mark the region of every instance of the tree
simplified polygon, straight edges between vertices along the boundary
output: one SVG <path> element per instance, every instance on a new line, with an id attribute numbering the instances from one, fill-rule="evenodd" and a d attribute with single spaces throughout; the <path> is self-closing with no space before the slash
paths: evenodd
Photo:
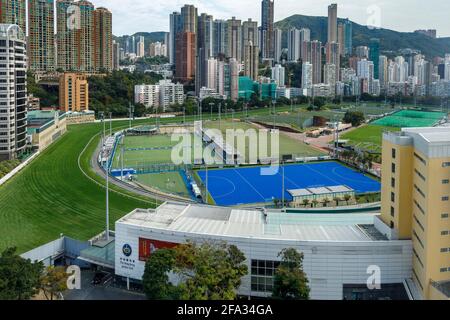
<path id="1" fill-rule="evenodd" d="M 313 199 L 312 201 L 313 207 L 316 207 L 319 202 L 317 199 Z"/>
<path id="2" fill-rule="evenodd" d="M 305 207 L 306 209 L 306 207 L 310 202 L 310 200 L 308 199 L 303 199 L 303 201 L 302 202 Z"/>
<path id="3" fill-rule="evenodd" d="M 190 242 L 170 249 L 160 249 L 154 252 L 146 264 L 143 279 L 144 291 L 149 299 L 215 300 L 234 300 L 238 289 L 241 283 L 241 278 L 248 273 L 244 254 L 235 246 L 224 243 L 206 242 L 200 245 Z M 177 278 L 177 285 L 169 282 L 169 272 Z"/>
<path id="4" fill-rule="evenodd" d="M 304 256 L 303 253 L 299 253 L 296 249 L 288 248 L 281 251 L 278 256 L 281 257 L 281 262 L 278 268 L 276 269 L 274 277 L 274 284 L 272 297 L 276 299 L 291 300 L 308 300 L 310 289 L 308 285 L 309 282 L 305 273 L 303 270 L 303 260 Z"/>
<path id="5" fill-rule="evenodd" d="M 67 285 L 68 275 L 64 267 L 59 267 L 49 266 L 42 275 L 40 281 L 41 288 L 47 300 L 53 300 L 55 295 L 56 296 L 61 293 L 67 289 Z"/>
<path id="6" fill-rule="evenodd" d="M 346 194 L 345 196 L 344 194 L 344 199 L 346 202 L 347 205 L 348 203 L 348 202 L 352 197 L 350 195 Z"/>
<path id="7" fill-rule="evenodd" d="M 176 287 L 172 284 L 169 281 L 168 273 L 174 268 L 176 251 L 169 249 L 160 249 L 151 254 L 150 258 L 146 263 L 142 282 L 144 291 L 148 299 L 153 300 L 168 300 L 176 298 Z"/>
<path id="8" fill-rule="evenodd" d="M 324 198 L 326 199 L 323 199 L 324 206 L 327 207 L 329 206 L 327 205 L 331 202 L 329 198 Z"/>
<path id="9" fill-rule="evenodd" d="M 27 300 L 34 296 L 38 291 L 40 284 L 40 277 L 43 270 L 43 263 L 33 263 L 29 260 L 24 259 L 17 254 L 16 253 L 16 248 L 8 248 L 0 255 L 0 300 Z"/>
<path id="10" fill-rule="evenodd" d="M 346 123 L 351 123 L 353 127 L 356 127 L 364 123 L 365 119 L 364 113 L 363 113 L 359 111 L 347 111 L 345 115 L 344 114 L 343 122 Z"/>
<path id="11" fill-rule="evenodd" d="M 180 299 L 187 300 L 235 300 L 237 290 L 241 283 L 241 278 L 247 274 L 248 272 L 244 254 L 234 245 L 229 246 L 225 243 L 211 243 L 205 242 L 201 246 L 191 242 L 175 247 L 176 255 L 176 264 L 174 272 L 180 276 L 182 280 L 179 286 L 180 294 Z"/>

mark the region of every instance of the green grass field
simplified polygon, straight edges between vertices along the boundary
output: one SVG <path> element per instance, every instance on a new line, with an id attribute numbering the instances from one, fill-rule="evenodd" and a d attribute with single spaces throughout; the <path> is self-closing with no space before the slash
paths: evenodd
<path id="1" fill-rule="evenodd" d="M 402 110 L 390 116 L 385 117 L 381 119 L 374 121 L 373 124 L 383 126 L 387 126 L 403 128 L 408 127 L 427 127 L 435 125 L 439 120 L 443 119 L 446 114 L 439 112 L 429 112 L 410 110 Z"/>
<path id="2" fill-rule="evenodd" d="M 105 226 L 105 190 L 101 187 L 84 176 L 78 166 L 78 157 L 92 137 L 100 131 L 100 124 L 70 126 L 67 134 L 47 149 L 35 160 L 15 177 L 0 188 L 0 250 L 4 249 L 9 246 L 16 246 L 21 253 L 44 243 L 58 238 L 61 233 L 77 239 L 86 240 L 103 230 Z M 110 220 L 112 228 L 116 220 L 137 207 L 150 207 L 151 204 L 110 192 Z"/>
<path id="3" fill-rule="evenodd" d="M 351 131 L 341 136 L 341 139 L 348 140 L 350 145 L 356 146 L 365 150 L 374 151 L 378 152 L 381 151 L 382 135 L 384 131 L 398 131 L 401 129 L 394 127 L 390 127 L 375 125 L 367 125 Z"/>
<path id="4" fill-rule="evenodd" d="M 181 176 L 179 172 L 169 172 L 165 173 L 145 174 L 139 175 L 135 175 L 138 182 L 151 187 L 159 190 L 163 192 L 168 193 L 175 194 L 180 196 L 189 198 L 190 195 Z"/>
<path id="5" fill-rule="evenodd" d="M 291 138 L 280 132 L 280 155 L 288 154 L 292 154 L 300 156 L 306 156 L 308 157 L 325 155 L 320 151 L 313 148 L 304 143 Z M 245 122 L 231 121 L 223 121 L 219 123 L 217 120 L 212 122 L 208 122 L 203 125 L 207 128 L 220 129 L 224 135 L 227 129 L 240 129 L 244 130 L 251 129 L 256 129 L 251 125 Z M 245 153 L 248 158 L 249 151 L 249 142 L 247 138 Z M 267 140 L 269 150 L 271 150 L 271 144 L 269 136 Z M 237 143 L 235 143 L 234 147 L 237 147 Z"/>

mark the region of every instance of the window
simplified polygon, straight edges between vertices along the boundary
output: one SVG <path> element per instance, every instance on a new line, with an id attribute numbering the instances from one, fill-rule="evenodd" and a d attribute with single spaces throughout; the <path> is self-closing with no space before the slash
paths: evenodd
<path id="1" fill-rule="evenodd" d="M 442 179 L 442 184 L 449 184 L 450 183 L 449 179 L 444 179 L 443 181 Z"/>
<path id="2" fill-rule="evenodd" d="M 390 221 L 390 228 L 393 229 L 395 228 L 395 225 L 393 221 Z"/>
<path id="3" fill-rule="evenodd" d="M 271 292 L 273 288 L 273 277 L 276 270 L 281 263 L 277 261 L 252 260 L 251 265 L 251 287 L 252 291 L 263 292 Z"/>
<path id="4" fill-rule="evenodd" d="M 425 197 L 425 195 L 423 191 L 416 185 L 414 185 L 414 187 L 419 194 L 423 196 L 422 197 L 426 198 Z"/>
<path id="5" fill-rule="evenodd" d="M 395 211 L 394 207 L 391 207 L 391 216 L 394 217 L 395 215 Z"/>
<path id="6" fill-rule="evenodd" d="M 447 213 L 443 213 L 445 214 L 441 214 L 441 218 L 444 219 L 448 219 L 449 218 L 449 214 Z"/>
<path id="7" fill-rule="evenodd" d="M 426 161 L 416 153 L 414 153 L 415 158 L 417 159 L 425 165 L 426 165 Z"/>
<path id="8" fill-rule="evenodd" d="M 392 162 L 391 169 L 392 173 L 395 173 L 396 171 L 396 165 L 393 163 Z"/>
<path id="9" fill-rule="evenodd" d="M 441 253 L 445 253 L 449 252 L 449 248 L 441 248 L 440 251 Z"/>
<path id="10" fill-rule="evenodd" d="M 413 234 L 423 249 L 424 249 L 424 246 L 422 241 L 417 234 L 415 230 L 413 230 Z"/>
<path id="11" fill-rule="evenodd" d="M 426 181 L 426 178 L 416 169 L 415 168 L 415 173 L 424 181 Z"/>
<path id="12" fill-rule="evenodd" d="M 392 158 L 395 159 L 396 157 L 396 149 L 393 148 L 392 151 Z"/>
<path id="13" fill-rule="evenodd" d="M 449 201 L 449 197 L 448 196 L 444 196 L 443 198 L 442 196 L 442 201 Z"/>
<path id="14" fill-rule="evenodd" d="M 450 162 L 444 162 L 442 165 L 442 167 L 447 168 L 445 167 L 450 167 Z"/>
<path id="15" fill-rule="evenodd" d="M 447 230 L 443 230 L 445 231 L 441 231 L 441 236 L 445 236 L 449 235 L 449 231 Z"/>
<path id="16" fill-rule="evenodd" d="M 394 202 L 395 202 L 395 193 L 391 192 L 391 201 Z"/>
<path id="17" fill-rule="evenodd" d="M 442 273 L 447 272 L 447 268 L 440 268 L 440 272 Z"/>
<path id="18" fill-rule="evenodd" d="M 395 188 L 395 184 L 396 182 L 395 178 L 391 178 L 391 187 L 394 188 Z"/>

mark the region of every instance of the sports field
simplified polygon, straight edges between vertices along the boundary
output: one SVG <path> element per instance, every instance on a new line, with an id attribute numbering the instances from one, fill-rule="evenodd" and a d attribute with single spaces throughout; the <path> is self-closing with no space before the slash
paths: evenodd
<path id="1" fill-rule="evenodd" d="M 349 144 L 357 147 L 364 150 L 371 151 L 380 152 L 382 143 L 382 136 L 383 132 L 388 131 L 398 131 L 401 129 L 396 127 L 391 127 L 376 125 L 366 125 L 346 133 L 341 136 L 340 139 L 349 140 Z"/>
<path id="2" fill-rule="evenodd" d="M 116 169 L 121 168 L 121 162 L 122 152 L 121 154 L 122 143 L 124 147 L 124 168 L 136 168 L 153 164 L 169 164 L 173 163 L 172 158 L 172 148 L 180 142 L 178 141 L 172 141 L 170 135 L 153 135 L 149 136 L 125 136 L 120 144 L 119 143 L 115 153 L 112 167 Z"/>
<path id="3" fill-rule="evenodd" d="M 325 154 L 318 149 L 313 148 L 302 142 L 289 137 L 282 133 L 280 133 L 279 150 L 280 155 L 295 155 L 299 157 L 308 157 L 321 156 Z M 219 123 L 217 120 L 212 122 L 206 122 L 204 125 L 205 128 L 218 129 L 222 131 L 225 137 L 226 129 L 240 129 L 244 130 L 253 129 L 257 129 L 250 124 L 244 122 L 236 121 L 223 121 Z M 249 146 L 249 142 L 247 138 L 246 143 L 246 151 L 245 149 L 247 160 L 248 158 Z M 268 150 L 271 150 L 271 142 L 269 136 L 267 140 L 268 146 Z M 235 143 L 233 147 L 237 147 L 237 143 Z"/>
<path id="4" fill-rule="evenodd" d="M 273 198 L 278 199 L 282 199 L 282 185 L 283 187 L 282 169 L 278 170 L 278 174 L 266 176 L 261 174 L 261 167 L 250 167 L 248 168 L 208 170 L 208 180 L 209 192 L 217 205 L 230 206 L 246 204 L 268 203 L 273 201 Z M 317 163 L 289 165 L 285 166 L 284 172 L 285 182 L 285 199 L 291 199 L 286 190 L 317 187 L 345 185 L 353 189 L 358 193 L 380 192 L 381 187 L 380 182 L 366 176 L 360 172 L 351 169 L 336 162 L 322 162 Z M 206 177 L 206 171 L 196 171 L 201 180 L 205 183 Z"/>
<path id="5" fill-rule="evenodd" d="M 445 113 L 437 112 L 428 112 L 412 110 L 402 110 L 394 114 L 375 121 L 374 120 L 373 124 L 383 126 L 397 127 L 401 128 L 414 127 L 429 127 L 434 125 L 445 116 Z"/>
<path id="6" fill-rule="evenodd" d="M 136 175 L 135 177 L 138 182 L 142 184 L 159 190 L 165 193 L 175 194 L 176 195 L 187 198 L 190 198 L 191 194 L 187 189 L 184 180 L 179 172 L 163 172 L 165 173 L 142 174 Z"/>

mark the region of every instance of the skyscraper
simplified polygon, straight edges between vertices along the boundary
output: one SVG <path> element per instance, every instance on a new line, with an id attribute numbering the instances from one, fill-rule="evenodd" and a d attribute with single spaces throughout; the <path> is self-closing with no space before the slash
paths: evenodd
<path id="1" fill-rule="evenodd" d="M 228 22 L 224 20 L 215 20 L 214 23 L 214 49 L 213 56 L 216 57 L 220 55 L 226 55 L 227 51 L 228 39 Z"/>
<path id="2" fill-rule="evenodd" d="M 339 43 L 340 47 L 340 55 L 343 56 L 345 55 L 345 26 L 343 23 L 339 23 L 341 24 L 338 24 L 338 38 L 337 42 Z"/>
<path id="3" fill-rule="evenodd" d="M 83 1 L 75 2 L 68 0 L 57 0 L 57 47 L 58 59 L 57 66 L 65 71 L 90 72 L 95 72 L 94 45 L 93 36 L 94 30 L 93 26 L 94 20 L 94 6 L 89 1 Z M 73 19 L 73 15 L 75 11 L 74 6 L 77 6 L 80 14 L 80 19 Z"/>
<path id="4" fill-rule="evenodd" d="M 26 101 L 27 86 L 26 77 L 26 36 L 22 29 L 16 25 L 8 24 L 0 24 L 0 56 L 3 62 L 0 66 L 0 79 L 1 83 L 7 83 L 7 85 L 0 87 L 0 95 L 2 98 L 2 111 L 0 119 L 0 160 L 4 160 L 15 159 L 26 147 L 27 126 Z"/>
<path id="5" fill-rule="evenodd" d="M 260 45 L 263 59 L 274 59 L 274 38 L 273 40 L 274 32 L 273 34 L 274 28 L 274 0 L 262 0 L 262 10 L 261 27 L 260 31 L 261 33 L 260 37 L 261 41 Z"/>
<path id="6" fill-rule="evenodd" d="M 385 56 L 380 56 L 379 59 L 379 78 L 381 87 L 384 88 L 388 83 L 388 58 Z"/>
<path id="7" fill-rule="evenodd" d="M 178 34 L 176 40 L 176 69 L 175 77 L 180 81 L 184 82 L 188 82 L 194 79 L 195 75 L 196 55 L 196 34 L 192 32 L 182 32 Z"/>
<path id="8" fill-rule="evenodd" d="M 50 72 L 55 70 L 55 50 L 54 27 L 54 0 L 28 0 L 28 26 L 29 30 L 27 51 L 28 53 L 28 66 L 32 71 L 45 72 Z"/>
<path id="9" fill-rule="evenodd" d="M 244 71 L 245 75 L 249 77 L 254 80 L 256 80 L 258 76 L 259 58 L 259 47 L 253 44 L 252 41 L 248 41 L 246 45 L 245 44 L 244 57 L 244 67 L 245 67 Z"/>
<path id="10" fill-rule="evenodd" d="M 230 96 L 231 100 L 236 101 L 238 100 L 239 96 L 239 64 L 237 60 L 233 58 L 232 57 L 229 61 L 230 82 Z"/>
<path id="11" fill-rule="evenodd" d="M 337 4 L 331 4 L 328 8 L 328 34 L 327 41 L 330 42 L 336 42 L 338 41 L 337 36 Z"/>
<path id="12" fill-rule="evenodd" d="M 345 55 L 350 55 L 352 54 L 353 46 L 353 26 L 352 22 L 348 19 L 347 18 L 344 22 L 344 35 L 345 43 L 343 44 L 345 48 L 344 53 L 345 51 Z"/>
<path id="13" fill-rule="evenodd" d="M 120 44 L 113 40 L 113 53 L 112 66 L 113 70 L 118 70 L 120 65 L 120 61 L 121 57 L 120 58 L 121 52 Z"/>
<path id="14" fill-rule="evenodd" d="M 288 31 L 288 41 L 287 45 L 288 49 L 288 61 L 293 62 L 297 62 L 300 58 L 301 47 L 300 36 L 300 30 L 296 29 L 297 28 L 293 28 Z"/>
<path id="15" fill-rule="evenodd" d="M 177 12 L 173 12 L 170 16 L 170 32 L 168 48 L 169 54 L 169 60 L 171 64 L 175 64 L 176 50 L 176 45 L 175 43 L 177 34 L 182 31 L 182 24 L 181 13 Z"/>
<path id="16" fill-rule="evenodd" d="M 302 83 L 303 95 L 308 96 L 310 96 L 313 83 L 313 67 L 311 63 L 309 62 L 303 62 L 302 67 Z"/>
<path id="17" fill-rule="evenodd" d="M 282 38 L 283 34 L 281 29 L 277 28 L 275 28 L 274 31 L 274 59 L 275 63 L 280 62 L 281 62 L 282 50 Z"/>
<path id="18" fill-rule="evenodd" d="M 322 43 L 316 40 L 311 42 L 311 63 L 313 66 L 313 84 L 316 84 L 321 83 L 322 79 Z"/>
<path id="19" fill-rule="evenodd" d="M 113 56 L 112 48 L 113 50 L 112 29 L 112 16 L 111 12 L 107 9 L 102 7 L 98 7 L 94 12 L 94 18 L 93 23 L 94 31 L 93 33 L 95 66 L 94 67 L 97 72 L 101 71 L 105 71 L 110 72 L 113 68 L 113 64 L 112 60 Z"/>
<path id="20" fill-rule="evenodd" d="M 228 48 L 227 57 L 231 58 L 235 58 L 238 62 L 242 62 L 242 31 L 241 20 L 237 20 L 234 16 L 232 19 L 228 20 L 228 29 L 227 27 L 228 35 L 228 42 L 227 46 Z"/>
<path id="21" fill-rule="evenodd" d="M 374 64 L 374 71 L 375 69 L 374 77 L 375 79 L 379 79 L 379 67 L 380 47 L 380 40 L 376 38 L 372 38 L 371 40 L 370 38 L 369 51 L 369 60 L 371 60 Z"/>
<path id="22" fill-rule="evenodd" d="M 243 22 L 242 25 L 242 31 L 243 55 L 244 57 L 245 45 L 246 45 L 250 42 L 251 42 L 253 46 L 258 46 L 259 48 L 258 37 L 258 24 L 256 21 L 252 21 L 252 19 L 248 19 L 248 20 Z"/>
<path id="23" fill-rule="evenodd" d="M 340 44 L 335 42 L 328 42 L 326 46 L 326 63 L 329 64 L 333 64 L 335 67 L 336 77 L 336 81 L 339 81 L 340 77 L 339 78 L 340 68 Z"/>
<path id="24" fill-rule="evenodd" d="M 198 11 L 198 10 L 195 6 L 185 4 L 181 9 L 181 13 L 182 29 L 185 32 L 197 33 Z"/>
<path id="25" fill-rule="evenodd" d="M 285 77 L 286 79 L 285 72 L 285 68 L 282 66 L 278 64 L 276 64 L 271 70 L 271 79 L 276 83 L 278 87 L 284 87 L 285 85 Z"/>
<path id="26" fill-rule="evenodd" d="M 198 96 L 201 88 L 207 86 L 207 71 L 208 73 L 207 65 L 208 59 L 213 56 L 214 47 L 213 38 L 214 31 L 213 30 L 213 16 L 203 13 L 202 13 L 198 19 L 197 42 L 197 48 L 196 55 L 197 53 L 196 72 L 196 92 Z"/>
<path id="27" fill-rule="evenodd" d="M 0 0 L 0 24 L 17 24 L 26 35 L 26 0 Z"/>
<path id="28" fill-rule="evenodd" d="M 144 57 L 145 55 L 145 38 L 142 36 L 140 36 L 137 45 L 137 53 L 136 51 L 137 57 Z"/>

